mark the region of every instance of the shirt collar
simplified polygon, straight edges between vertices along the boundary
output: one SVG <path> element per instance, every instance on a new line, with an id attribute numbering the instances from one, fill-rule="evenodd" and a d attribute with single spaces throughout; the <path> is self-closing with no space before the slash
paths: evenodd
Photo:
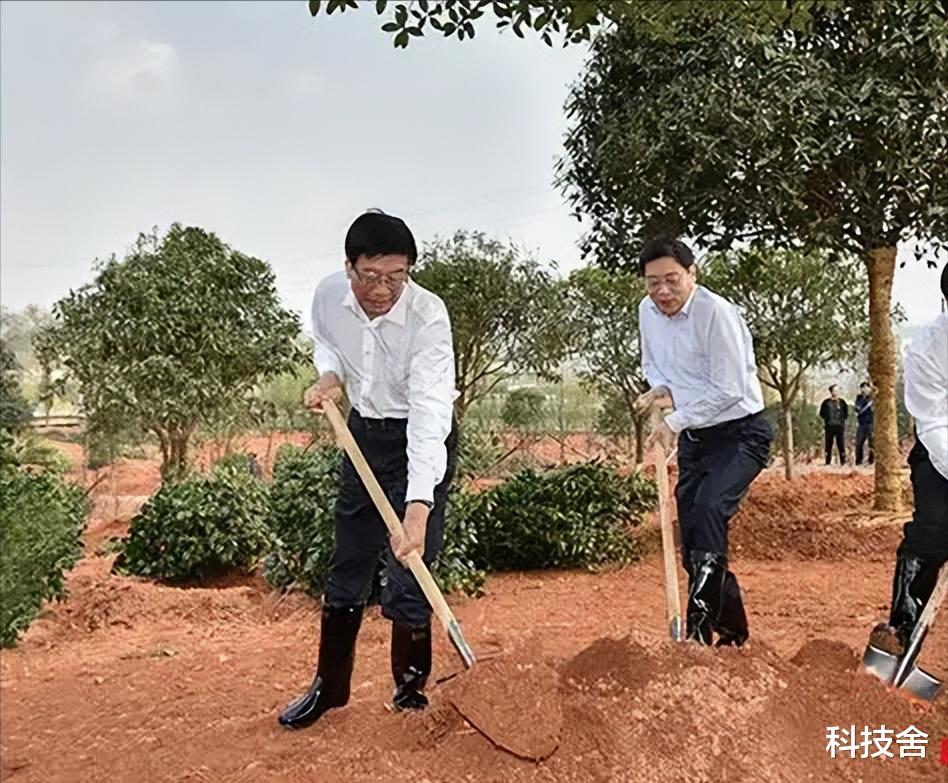
<path id="1" fill-rule="evenodd" d="M 400 326 L 406 325 L 409 294 L 409 289 L 415 284 L 409 279 L 404 286 L 401 294 L 390 312 L 373 320 L 377 321 L 388 320 Z M 356 298 L 351 286 L 347 279 L 346 292 L 342 300 L 341 304 L 351 310 L 362 319 L 371 323 L 373 319 L 369 319 Z"/>

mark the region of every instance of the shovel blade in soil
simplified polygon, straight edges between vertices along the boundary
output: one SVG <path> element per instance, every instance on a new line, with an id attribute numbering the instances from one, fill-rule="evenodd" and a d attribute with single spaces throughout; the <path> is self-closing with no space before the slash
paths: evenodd
<path id="1" fill-rule="evenodd" d="M 459 625 L 456 620 L 452 620 L 446 628 L 449 638 L 459 655 L 466 669 L 472 668 L 476 660 L 475 656 L 465 639 Z"/>
<path id="2" fill-rule="evenodd" d="M 882 650 L 870 644 L 866 648 L 863 657 L 863 663 L 867 671 L 875 676 L 883 682 L 905 691 L 914 698 L 927 702 L 933 701 L 941 690 L 941 683 L 938 679 L 916 666 L 912 666 L 898 684 L 894 682 L 899 672 L 900 658 Z"/>

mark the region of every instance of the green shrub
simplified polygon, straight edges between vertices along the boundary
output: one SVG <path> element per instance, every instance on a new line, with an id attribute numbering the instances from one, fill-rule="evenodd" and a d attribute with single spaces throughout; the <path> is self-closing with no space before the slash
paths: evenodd
<path id="1" fill-rule="evenodd" d="M 608 563 L 622 563 L 634 559 L 636 551 L 630 532 L 641 520 L 643 513 L 654 506 L 656 495 L 654 484 L 638 474 L 622 477 L 612 468 L 598 461 L 540 472 L 528 467 L 501 484 L 477 495 L 467 508 L 467 523 L 474 527 L 476 543 L 472 558 L 477 567 L 489 570 L 507 570 L 582 567 L 595 567 Z"/>
<path id="2" fill-rule="evenodd" d="M 247 472 L 232 466 L 224 466 L 207 475 L 195 474 L 178 483 L 165 484 L 144 505 L 131 522 L 130 528 L 114 567 L 116 571 L 170 581 L 201 579 L 222 574 L 233 568 L 250 568 L 268 550 L 271 538 L 267 525 L 267 490 Z"/>
<path id="3" fill-rule="evenodd" d="M 433 570 L 433 575 L 439 586 L 445 592 L 460 591 L 468 595 L 480 595 L 487 573 L 475 564 L 474 559 L 477 548 L 477 533 L 475 527 L 475 519 L 470 511 L 477 503 L 477 495 L 459 488 L 455 484 L 450 495 L 445 520 L 444 545 Z"/>
<path id="4" fill-rule="evenodd" d="M 291 444 L 284 444 L 277 452 L 270 492 L 268 523 L 274 537 L 274 546 L 265 561 L 264 575 L 271 584 L 282 589 L 295 582 L 313 596 L 322 594 L 333 545 L 333 511 L 338 488 L 340 457 L 337 448 L 327 446 L 306 450 Z"/>
<path id="5" fill-rule="evenodd" d="M 0 472 L 0 604 L 0 642 L 4 646 L 12 645 L 33 620 L 46 600 L 62 598 L 65 594 L 64 575 L 78 560 L 82 551 L 81 537 L 89 508 L 86 496 L 80 487 L 66 482 L 53 470 L 35 471 L 18 467 L 12 451 L 12 439 L 6 436 L 2 445 L 3 457 Z"/>

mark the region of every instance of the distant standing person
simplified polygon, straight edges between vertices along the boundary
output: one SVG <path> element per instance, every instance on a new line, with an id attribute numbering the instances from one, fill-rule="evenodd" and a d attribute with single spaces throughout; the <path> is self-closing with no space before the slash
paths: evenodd
<path id="1" fill-rule="evenodd" d="M 830 465 L 832 461 L 832 447 L 835 442 L 839 457 L 840 465 L 845 465 L 846 461 L 844 433 L 848 411 L 848 404 L 838 395 L 838 385 L 834 384 L 829 387 L 830 396 L 822 401 L 819 414 L 824 423 L 825 445 L 825 464 Z"/>
<path id="2" fill-rule="evenodd" d="M 857 421 L 855 452 L 855 465 L 862 465 L 865 454 L 865 448 L 868 444 L 868 464 L 873 464 L 874 460 L 873 437 L 874 412 L 873 405 L 873 388 L 869 382 L 865 381 L 860 386 L 860 392 L 856 397 L 854 405 Z"/>

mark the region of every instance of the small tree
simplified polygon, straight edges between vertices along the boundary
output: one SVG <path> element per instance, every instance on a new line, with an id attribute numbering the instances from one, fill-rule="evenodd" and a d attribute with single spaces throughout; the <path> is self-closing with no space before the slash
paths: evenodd
<path id="1" fill-rule="evenodd" d="M 523 254 L 518 248 L 489 239 L 484 234 L 459 232 L 447 240 L 436 240 L 426 246 L 413 276 L 422 285 L 438 295 L 445 301 L 453 329 L 457 385 L 460 393 L 456 406 L 458 417 L 462 418 L 472 403 L 488 394 L 499 384 L 523 372 L 532 372 L 543 378 L 551 378 L 565 352 L 564 303 L 561 284 L 533 258 Z"/>
<path id="2" fill-rule="evenodd" d="M 109 432 L 149 430 L 157 435 L 162 451 L 162 475 L 165 480 L 179 479 L 186 472 L 189 441 L 201 422 L 214 422 L 219 413 L 250 392 L 256 382 L 290 368 L 300 359 L 294 341 L 300 329 L 299 319 L 280 305 L 272 272 L 267 263 L 232 249 L 204 229 L 173 224 L 165 236 L 142 235 L 123 261 L 113 257 L 100 266 L 95 281 L 61 299 L 54 307 L 56 322 L 39 337 L 40 350 L 51 364 L 54 356 L 79 383 L 83 407 L 93 427 Z"/>
<path id="3" fill-rule="evenodd" d="M 641 356 L 638 326 L 638 305 L 646 293 L 642 281 L 635 273 L 627 271 L 610 273 L 601 268 L 589 267 L 575 271 L 569 278 L 572 329 L 576 342 L 574 347 L 581 362 L 580 376 L 586 384 L 596 389 L 606 398 L 614 395 L 622 400 L 626 410 L 627 421 L 631 423 L 637 464 L 643 461 L 644 434 L 648 416 L 635 411 L 634 404 L 637 397 L 646 390 L 647 384 L 641 369 Z"/>
<path id="4" fill-rule="evenodd" d="M 502 422 L 507 426 L 519 430 L 528 430 L 535 429 L 544 419 L 545 395 L 537 389 L 519 388 L 510 392 L 505 399 L 501 413 Z"/>
<path id="5" fill-rule="evenodd" d="M 19 368 L 15 355 L 4 339 L 0 337 L 0 430 L 17 431 L 27 424 L 31 418 L 31 410 L 29 405 L 22 394 L 17 375 Z"/>
<path id="6" fill-rule="evenodd" d="M 868 286 L 857 261 L 848 256 L 832 263 L 826 259 L 826 254 L 776 250 L 761 248 L 714 256 L 701 271 L 701 281 L 711 289 L 740 305 L 753 338 L 760 380 L 779 394 L 782 414 L 783 450 L 786 478 L 793 476 L 793 408 L 805 373 L 812 367 L 849 364 L 869 341 L 867 304 Z"/>

